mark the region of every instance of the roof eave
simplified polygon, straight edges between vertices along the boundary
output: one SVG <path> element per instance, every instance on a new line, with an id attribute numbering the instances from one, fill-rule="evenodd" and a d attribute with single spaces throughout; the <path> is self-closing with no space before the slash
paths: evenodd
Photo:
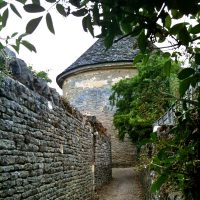
<path id="1" fill-rule="evenodd" d="M 73 69 L 63 71 L 62 73 L 57 76 L 56 81 L 60 88 L 62 89 L 62 86 L 65 79 L 73 75 L 81 73 L 88 71 L 102 70 L 113 69 L 122 69 L 123 66 L 123 69 L 134 69 L 133 63 L 132 60 L 128 60 L 124 61 L 110 62 L 94 64 L 78 66 L 75 68 L 71 68 Z M 126 66 L 127 65 L 129 66 Z"/>

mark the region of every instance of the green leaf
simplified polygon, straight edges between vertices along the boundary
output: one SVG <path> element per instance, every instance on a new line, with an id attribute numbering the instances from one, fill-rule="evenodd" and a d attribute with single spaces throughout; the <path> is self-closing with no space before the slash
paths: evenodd
<path id="1" fill-rule="evenodd" d="M 67 14 L 64 7 L 62 6 L 64 5 L 58 4 L 56 6 L 57 11 L 62 15 L 65 17 L 67 16 Z"/>
<path id="2" fill-rule="evenodd" d="M 36 4 L 40 5 L 40 0 L 32 0 L 33 5 L 34 4 Z"/>
<path id="3" fill-rule="evenodd" d="M 21 43 L 22 44 L 28 49 L 31 51 L 34 51 L 36 54 L 36 48 L 33 46 L 35 45 L 33 45 L 29 42 L 25 40 L 22 40 Z"/>
<path id="4" fill-rule="evenodd" d="M 14 32 L 11 36 L 11 38 L 16 36 L 18 33 L 19 32 Z"/>
<path id="5" fill-rule="evenodd" d="M 166 19 L 165 17 L 165 24 L 166 28 L 170 29 L 171 25 L 171 19 L 170 15 L 167 15 Z"/>
<path id="6" fill-rule="evenodd" d="M 95 25 L 99 25 L 100 17 L 99 9 L 98 4 L 95 4 L 93 8 L 93 20 Z"/>
<path id="7" fill-rule="evenodd" d="M 152 142 L 155 143 L 157 141 L 158 137 L 157 136 L 157 132 L 153 132 L 152 134 L 151 132 L 150 138 L 151 140 L 151 144 Z"/>
<path id="8" fill-rule="evenodd" d="M 179 32 L 178 34 L 178 38 L 181 42 L 183 45 L 188 45 L 191 40 L 191 38 L 189 32 L 188 33 L 187 29 L 185 25 Z"/>
<path id="9" fill-rule="evenodd" d="M 134 36 L 140 35 L 138 34 L 140 33 L 142 29 L 141 26 L 135 26 L 133 30 L 131 35 Z"/>
<path id="10" fill-rule="evenodd" d="M 192 27 L 190 31 L 192 34 L 196 34 L 200 33 L 200 24 L 195 25 L 197 26 Z"/>
<path id="11" fill-rule="evenodd" d="M 107 34 L 104 40 L 104 43 L 106 47 L 106 49 L 108 49 L 112 46 L 114 38 L 114 34 L 111 33 L 112 34 L 108 33 L 110 34 Z"/>
<path id="12" fill-rule="evenodd" d="M 173 34 L 178 34 L 183 28 L 185 24 L 186 23 L 177 23 L 179 24 L 175 24 L 170 30 L 170 33 Z"/>
<path id="13" fill-rule="evenodd" d="M 41 6 L 37 4 L 26 4 L 28 5 L 24 5 L 24 9 L 26 12 L 33 13 L 42 12 L 46 10 Z"/>
<path id="14" fill-rule="evenodd" d="M 182 15 L 178 10 L 172 9 L 171 12 L 174 19 L 179 19 L 183 17 L 183 13 Z"/>
<path id="15" fill-rule="evenodd" d="M 142 54 L 137 54 L 134 59 L 133 62 L 133 64 L 136 64 L 142 60 L 143 56 Z"/>
<path id="16" fill-rule="evenodd" d="M 31 34 L 33 33 L 39 24 L 42 18 L 42 16 L 37 18 L 36 18 L 29 21 L 26 27 L 26 33 Z"/>
<path id="17" fill-rule="evenodd" d="M 7 5 L 8 3 L 4 1 L 3 1 L 1 2 L 0 3 L 0 9 L 1 9 Z"/>
<path id="18" fill-rule="evenodd" d="M 87 28 L 93 37 L 94 37 L 94 30 L 92 24 L 92 19 L 89 13 L 86 17 L 87 21 L 86 19 Z"/>
<path id="19" fill-rule="evenodd" d="M 73 15 L 78 17 L 85 16 L 83 15 L 87 14 L 88 10 L 84 8 L 80 9 L 71 13 Z"/>
<path id="20" fill-rule="evenodd" d="M 13 4 L 10 4 L 10 7 L 15 14 L 19 17 L 22 18 L 22 17 L 16 8 Z"/>
<path id="21" fill-rule="evenodd" d="M 190 86 L 193 79 L 193 77 L 189 77 L 180 82 L 179 89 L 180 96 L 183 97 L 188 89 L 189 89 L 189 85 Z"/>
<path id="22" fill-rule="evenodd" d="M 2 19 L 2 26 L 5 27 L 6 26 L 9 14 L 8 8 L 3 12 Z"/>
<path id="23" fill-rule="evenodd" d="M 195 54 L 195 62 L 198 66 L 200 63 L 200 54 L 196 53 L 198 54 Z"/>
<path id="24" fill-rule="evenodd" d="M 120 28 L 124 34 L 130 33 L 132 31 L 132 27 L 130 23 L 127 23 L 124 19 L 120 24 Z"/>
<path id="25" fill-rule="evenodd" d="M 163 183 L 165 183 L 168 178 L 168 175 L 166 174 L 161 174 L 151 186 L 151 192 L 154 193 L 159 190 Z"/>
<path id="26" fill-rule="evenodd" d="M 50 3 L 52 3 L 56 2 L 56 0 L 44 0 Z"/>
<path id="27" fill-rule="evenodd" d="M 192 77 L 191 85 L 194 89 L 200 81 L 200 78 L 198 73 L 196 74 Z"/>
<path id="28" fill-rule="evenodd" d="M 69 0 L 69 3 L 78 8 L 80 8 L 80 5 L 81 1 L 79 0 Z"/>
<path id="29" fill-rule="evenodd" d="M 10 45 L 14 48 L 12 49 L 15 49 L 16 52 L 19 52 L 19 46 L 17 45 Z"/>
<path id="30" fill-rule="evenodd" d="M 141 32 L 138 38 L 138 44 L 139 48 L 143 54 L 145 52 L 147 44 L 146 40 L 146 36 L 145 35 L 144 30 L 142 31 Z"/>
<path id="31" fill-rule="evenodd" d="M 170 76 L 171 66 L 171 60 L 167 60 L 164 64 L 164 68 L 162 69 L 164 69 L 164 73 L 168 76 Z"/>
<path id="32" fill-rule="evenodd" d="M 52 19 L 50 13 L 47 13 L 46 18 L 46 20 L 47 26 L 51 33 L 55 34 L 55 32 Z"/>
<path id="33" fill-rule="evenodd" d="M 84 31 L 87 32 L 87 16 L 85 17 L 83 17 L 82 22 L 82 26 Z"/>
<path id="34" fill-rule="evenodd" d="M 85 6 L 90 0 L 84 0 L 80 2 L 81 4 L 81 6 Z"/>
<path id="35" fill-rule="evenodd" d="M 196 71 L 192 68 L 185 68 L 181 70 L 178 74 L 178 78 L 181 80 L 185 79 L 194 74 L 195 72 Z"/>
<path id="36" fill-rule="evenodd" d="M 170 58 L 171 54 L 168 52 L 166 52 L 161 55 L 165 58 Z"/>

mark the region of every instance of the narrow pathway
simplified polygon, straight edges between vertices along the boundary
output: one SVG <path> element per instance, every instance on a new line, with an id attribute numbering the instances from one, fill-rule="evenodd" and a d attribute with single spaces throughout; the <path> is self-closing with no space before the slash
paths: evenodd
<path id="1" fill-rule="evenodd" d="M 138 179 L 137 174 L 134 174 L 134 172 L 133 168 L 113 168 L 113 179 L 110 183 L 106 185 L 98 192 L 99 196 L 99 200 L 143 200 L 141 185 Z"/>

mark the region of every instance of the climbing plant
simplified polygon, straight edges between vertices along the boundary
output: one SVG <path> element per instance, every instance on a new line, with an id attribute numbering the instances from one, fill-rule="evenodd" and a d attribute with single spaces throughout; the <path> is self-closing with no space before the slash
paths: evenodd
<path id="1" fill-rule="evenodd" d="M 145 138 L 149 138 L 149 134 L 151 133 L 152 129 L 152 125 L 166 110 L 174 101 L 166 98 L 169 94 L 173 95 L 178 96 L 178 79 L 175 77 L 179 69 L 179 65 L 173 61 L 169 59 L 167 55 L 164 55 L 160 52 L 156 52 L 150 56 L 146 56 L 145 60 L 137 63 L 136 66 L 138 70 L 138 75 L 134 76 L 134 77 L 122 80 L 113 86 L 112 89 L 113 92 L 110 98 L 112 104 L 116 106 L 116 111 L 114 115 L 114 123 L 115 127 L 119 130 L 119 135 L 120 139 L 124 139 L 125 134 L 129 134 L 134 142 L 139 142 Z M 164 64 L 168 60 L 173 66 L 170 71 L 166 71 Z"/>
<path id="2" fill-rule="evenodd" d="M 32 66 L 31 65 L 27 67 L 32 71 L 35 76 L 44 80 L 48 83 L 51 83 L 52 81 L 49 77 L 49 76 L 48 74 L 49 70 L 43 71 L 38 71 L 34 70 Z"/>

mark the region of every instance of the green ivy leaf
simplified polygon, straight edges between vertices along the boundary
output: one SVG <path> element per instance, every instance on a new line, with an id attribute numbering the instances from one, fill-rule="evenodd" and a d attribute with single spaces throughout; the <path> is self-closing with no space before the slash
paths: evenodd
<path id="1" fill-rule="evenodd" d="M 16 8 L 13 4 L 10 4 L 10 7 L 13 12 L 19 17 L 22 18 L 22 17 Z"/>
<path id="2" fill-rule="evenodd" d="M 141 32 L 138 38 L 138 44 L 139 48 L 143 54 L 145 52 L 147 43 L 146 41 L 146 37 L 144 31 L 145 30 L 141 31 Z"/>
<path id="3" fill-rule="evenodd" d="M 31 34 L 33 33 L 39 24 L 42 18 L 42 16 L 37 18 L 36 18 L 29 21 L 26 27 L 26 33 Z"/>
<path id="4" fill-rule="evenodd" d="M 185 79 L 194 74 L 195 72 L 196 71 L 192 68 L 185 68 L 181 70 L 178 74 L 178 78 L 181 80 Z"/>
<path id="5" fill-rule="evenodd" d="M 163 183 L 165 183 L 168 178 L 168 175 L 166 174 L 161 174 L 151 186 L 151 192 L 154 193 L 159 190 Z"/>
<path id="6" fill-rule="evenodd" d="M 49 12 L 48 14 L 47 12 L 46 19 L 47 26 L 51 33 L 55 34 L 55 32 L 53 24 L 52 18 Z"/>
<path id="7" fill-rule="evenodd" d="M 67 14 L 63 5 L 59 4 L 57 4 L 56 7 L 57 11 L 62 15 L 65 17 L 67 16 Z"/>
<path id="8" fill-rule="evenodd" d="M 9 12 L 8 8 L 3 12 L 2 19 L 2 26 L 5 27 L 6 26 L 9 14 Z"/>
<path id="9" fill-rule="evenodd" d="M 31 51 L 34 51 L 36 54 L 36 48 L 33 46 L 35 45 L 33 45 L 29 42 L 25 40 L 22 40 L 21 43 L 23 45 L 28 49 Z"/>
<path id="10" fill-rule="evenodd" d="M 26 4 L 28 5 L 24 5 L 24 9 L 26 12 L 33 13 L 42 12 L 46 10 L 41 6 L 37 4 Z"/>

